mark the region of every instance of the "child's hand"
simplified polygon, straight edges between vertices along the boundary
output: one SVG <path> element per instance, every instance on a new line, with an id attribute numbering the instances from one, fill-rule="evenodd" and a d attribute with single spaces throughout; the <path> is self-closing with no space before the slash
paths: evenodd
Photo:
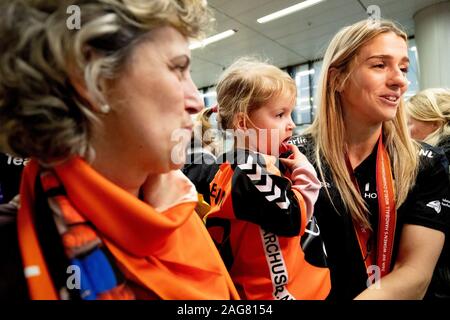
<path id="1" fill-rule="evenodd" d="M 291 153 L 288 158 L 280 158 L 279 160 L 292 172 L 295 168 L 299 166 L 304 162 L 308 162 L 307 158 L 299 151 L 298 147 L 293 144 L 287 144 L 286 147 Z"/>

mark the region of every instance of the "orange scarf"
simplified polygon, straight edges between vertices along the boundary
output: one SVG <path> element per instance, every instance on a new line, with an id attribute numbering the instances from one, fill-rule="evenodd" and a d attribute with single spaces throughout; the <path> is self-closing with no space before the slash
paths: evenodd
<path id="1" fill-rule="evenodd" d="M 201 220 L 194 212 L 196 201 L 188 201 L 179 203 L 160 213 L 149 205 L 134 197 L 99 174 L 80 158 L 74 158 L 54 168 L 55 174 L 64 186 L 69 200 L 84 217 L 93 224 L 102 240 L 114 257 L 121 271 L 134 281 L 162 299 L 240 299 L 217 250 Z M 34 224 L 34 215 L 39 213 L 34 212 L 35 194 L 35 182 L 40 169 L 37 162 L 32 160 L 24 171 L 21 188 L 21 206 L 18 216 L 19 241 L 30 295 L 31 299 L 55 299 L 59 298 L 44 259 Z"/>

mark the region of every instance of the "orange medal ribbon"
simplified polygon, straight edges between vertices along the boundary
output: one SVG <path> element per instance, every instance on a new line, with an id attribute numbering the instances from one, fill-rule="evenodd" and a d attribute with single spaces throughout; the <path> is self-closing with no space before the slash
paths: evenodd
<path id="1" fill-rule="evenodd" d="M 376 247 L 371 249 L 372 244 L 375 244 L 371 240 L 372 232 L 366 228 L 354 226 L 358 241 L 365 264 L 367 270 L 369 270 L 369 266 L 376 265 L 380 270 L 381 277 L 389 273 L 391 269 L 391 263 L 395 234 L 396 218 L 396 211 L 393 179 L 392 174 L 389 156 L 384 146 L 381 135 L 380 135 L 377 152 L 376 171 L 376 183 L 378 198 L 379 213 L 378 218 L 378 226 L 376 242 Z M 347 157 L 347 166 L 351 174 L 352 181 L 359 190 L 357 182 L 353 174 L 353 171 Z"/>

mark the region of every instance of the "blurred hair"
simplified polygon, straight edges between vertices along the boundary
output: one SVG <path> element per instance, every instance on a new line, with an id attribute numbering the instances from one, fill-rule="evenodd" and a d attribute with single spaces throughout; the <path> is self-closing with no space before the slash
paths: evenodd
<path id="1" fill-rule="evenodd" d="M 119 77 L 134 49 L 139 42 L 145 40 L 148 32 L 163 26 L 171 26 L 188 38 L 200 37 L 211 19 L 204 0 L 51 0 L 47 1 L 15 0 L 0 5 L 0 143 L 7 151 L 11 151 L 24 157 L 32 156 L 47 164 L 76 155 L 89 156 L 91 150 L 90 143 L 93 125 L 98 125 L 98 117 L 93 111 L 93 107 L 75 90 L 71 80 L 77 76 L 82 79 L 90 97 L 100 105 L 104 104 L 105 100 L 100 89 L 102 81 Z M 70 30 L 66 24 L 69 15 L 66 9 L 71 5 L 79 6 L 81 14 L 81 29 Z"/>
<path id="2" fill-rule="evenodd" d="M 194 124 L 194 137 L 201 137 L 201 147 L 212 153 L 216 157 L 224 151 L 223 142 L 224 144 L 222 133 L 217 129 L 213 127 L 210 121 L 210 118 L 214 112 L 214 108 L 205 108 L 196 116 L 196 120 Z"/>
<path id="3" fill-rule="evenodd" d="M 429 88 L 418 93 L 409 99 L 406 104 L 407 106 L 407 111 L 410 116 L 417 120 L 428 122 L 438 122 L 438 128 L 433 132 L 427 136 L 424 142 L 434 146 L 439 144 L 440 141 L 445 137 L 450 136 L 450 127 L 449 123 L 450 119 L 450 89 L 434 88 Z"/>

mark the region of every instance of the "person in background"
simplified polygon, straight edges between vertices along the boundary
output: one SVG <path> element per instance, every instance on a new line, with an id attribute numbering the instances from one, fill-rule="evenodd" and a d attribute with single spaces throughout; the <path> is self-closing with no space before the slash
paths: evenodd
<path id="1" fill-rule="evenodd" d="M 17 272 L 17 264 L 13 261 L 20 261 L 20 256 L 19 249 L 17 245 L 17 241 L 11 241 L 11 239 L 17 239 L 16 221 L 19 204 L 19 187 L 21 179 L 21 175 L 25 165 L 29 162 L 29 159 L 25 159 L 5 153 L 0 153 L 0 245 L 0 255 L 4 263 L 0 263 L 0 274 L 9 276 L 11 281 L 0 281 L 0 299 L 16 300 L 26 295 L 23 275 Z"/>
<path id="2" fill-rule="evenodd" d="M 19 192 L 19 188 L 21 176 L 23 169 L 29 161 L 29 159 L 17 157 L 10 154 L 0 152 L 0 204 L 5 204 L 12 200 Z"/>
<path id="3" fill-rule="evenodd" d="M 324 261 L 324 252 L 320 241 L 314 240 L 316 233 L 306 229 L 307 222 L 312 219 L 313 207 L 320 185 L 315 172 L 311 165 L 295 146 L 285 144 L 292 135 L 295 125 L 291 117 L 296 100 L 296 83 L 290 76 L 273 65 L 250 58 L 243 57 L 233 63 L 220 77 L 217 87 L 218 127 L 222 130 L 233 130 L 236 139 L 233 150 L 219 156 L 216 164 L 203 164 L 201 173 L 190 171 L 188 167 L 185 172 L 195 183 L 198 190 L 208 190 L 205 199 L 211 203 L 211 209 L 204 217 L 207 226 L 221 253 L 241 297 L 247 299 L 289 300 L 294 299 L 324 299 L 329 293 L 329 272 Z M 306 242 L 312 247 L 316 246 L 307 258 L 300 244 Z M 291 156 L 278 160 L 279 151 L 289 151 Z M 317 265 L 311 264 L 311 259 L 321 260 Z"/>
<path id="4" fill-rule="evenodd" d="M 217 105 L 203 110 L 196 117 L 190 147 L 187 152 L 187 159 L 182 171 L 193 183 L 196 187 L 199 195 L 199 203 L 197 207 L 197 213 L 202 217 L 209 211 L 210 207 L 208 203 L 205 199 L 209 199 L 209 185 L 201 183 L 203 181 L 211 181 L 218 167 L 211 170 L 205 170 L 205 163 L 209 167 L 214 167 L 218 155 L 222 153 L 223 149 L 223 141 L 221 138 L 221 134 L 218 129 L 212 127 L 210 117 L 217 112 Z"/>
<path id="5" fill-rule="evenodd" d="M 26 158 L 17 157 L 7 153 L 0 152 L 0 226 L 5 228 L 7 223 L 15 220 L 19 204 L 19 199 L 18 195 L 22 172 L 25 166 L 26 166 L 30 159 Z"/>
<path id="6" fill-rule="evenodd" d="M 209 108 L 205 109 L 198 114 L 194 123 L 194 137 L 199 143 L 193 145 L 196 147 L 201 146 L 201 152 L 210 156 L 210 159 L 203 159 L 203 162 L 212 163 L 211 160 L 215 160 L 218 155 L 224 152 L 224 147 L 221 133 L 219 129 L 215 127 L 211 124 L 211 116 L 217 113 L 217 105 L 216 105 Z M 193 153 L 195 154 L 197 149 L 194 147 Z"/>
<path id="7" fill-rule="evenodd" d="M 314 209 L 326 248 L 332 283 L 330 299 L 420 299 L 424 296 L 443 245 L 449 217 L 449 183 L 441 156 L 428 146 L 422 146 L 410 140 L 403 100 L 408 84 L 406 77 L 409 65 L 406 34 L 392 22 L 384 20 L 376 21 L 367 19 L 343 28 L 334 36 L 325 53 L 318 88 L 317 114 L 312 125 L 303 136 L 294 137 L 290 142 L 299 146 L 316 168 L 323 186 Z"/>
<path id="8" fill-rule="evenodd" d="M 189 38 L 200 36 L 210 18 L 204 0 L 74 0 L 70 1 L 13 1 L 0 5 L 0 46 L 0 141 L 5 150 L 31 159 L 24 171 L 20 192 L 21 205 L 17 217 L 18 243 L 21 259 L 17 264 L 17 273 L 23 273 L 29 299 L 235 299 L 239 298 L 222 260 L 204 225 L 194 210 L 197 200 L 194 186 L 178 169 L 182 166 L 192 129 L 191 115 L 204 108 L 189 72 L 190 62 Z M 82 16 L 79 27 L 72 28 L 68 21 L 68 7 L 79 9 Z M 1 284 L 16 280 L 9 274 L 1 273 Z M 18 291 L 19 281 L 8 286 Z"/>
<path id="9" fill-rule="evenodd" d="M 443 147 L 446 157 L 450 159 L 450 89 L 433 88 L 424 90 L 411 97 L 406 104 L 408 115 L 408 124 L 412 138 L 416 140 L 425 142 L 433 146 Z"/>
<path id="10" fill-rule="evenodd" d="M 196 209 L 197 214 L 202 218 L 209 212 L 210 208 L 209 202 L 204 199 L 209 199 L 209 186 L 200 182 L 204 181 L 208 181 L 212 180 L 217 169 L 216 165 L 217 155 L 223 153 L 224 147 L 221 131 L 212 126 L 210 117 L 217 112 L 217 105 L 203 110 L 196 116 L 190 146 L 187 151 L 187 157 L 186 162 L 181 171 L 191 180 L 196 187 L 198 194 L 198 203 Z M 204 170 L 206 163 L 213 170 Z"/>
<path id="11" fill-rule="evenodd" d="M 421 91 L 409 99 L 406 104 L 406 109 L 408 113 L 408 124 L 412 138 L 429 144 L 433 146 L 441 147 L 445 153 L 448 161 L 450 161 L 450 89 L 433 88 Z M 450 253 L 449 234 L 447 230 L 446 238 L 442 252 L 434 272 L 432 280 L 425 297 L 427 299 L 450 299 Z M 446 198 L 450 201 L 450 193 Z"/>

